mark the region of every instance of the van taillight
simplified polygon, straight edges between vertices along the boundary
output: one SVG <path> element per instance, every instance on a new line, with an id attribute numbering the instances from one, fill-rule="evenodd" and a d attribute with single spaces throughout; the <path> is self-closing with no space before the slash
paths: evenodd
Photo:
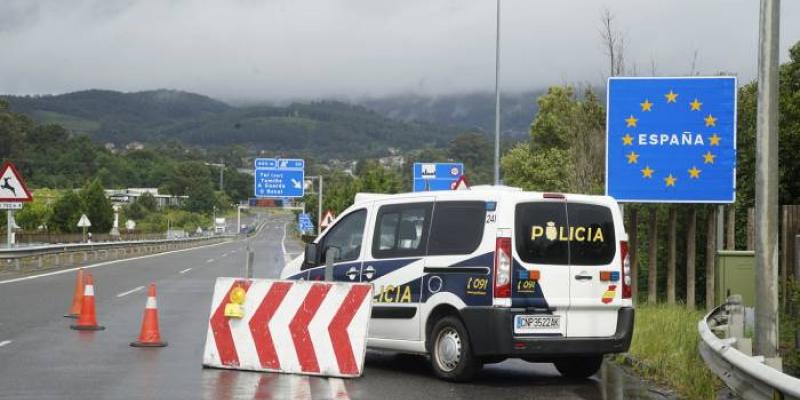
<path id="1" fill-rule="evenodd" d="M 621 262 L 622 266 L 622 299 L 629 299 L 632 297 L 631 280 L 631 268 L 628 245 L 628 241 L 620 241 Z"/>
<path id="2" fill-rule="evenodd" d="M 506 236 L 498 236 L 496 239 L 496 247 L 494 265 L 494 298 L 510 298 L 511 294 L 511 280 L 512 260 L 511 239 L 510 235 Z"/>

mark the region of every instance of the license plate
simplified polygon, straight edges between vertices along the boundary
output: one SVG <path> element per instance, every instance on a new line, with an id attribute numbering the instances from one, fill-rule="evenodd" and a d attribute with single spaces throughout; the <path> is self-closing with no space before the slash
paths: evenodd
<path id="1" fill-rule="evenodd" d="M 514 319 L 514 333 L 560 333 L 560 315 L 516 315 Z"/>

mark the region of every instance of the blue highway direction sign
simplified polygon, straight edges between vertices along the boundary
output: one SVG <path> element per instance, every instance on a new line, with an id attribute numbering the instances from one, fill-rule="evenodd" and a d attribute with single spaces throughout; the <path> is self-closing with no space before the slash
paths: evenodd
<path id="1" fill-rule="evenodd" d="M 314 225 L 311 219 L 310 214 L 306 213 L 300 213 L 298 216 L 298 230 L 302 232 L 314 231 Z"/>
<path id="2" fill-rule="evenodd" d="M 608 80 L 607 104 L 606 193 L 623 202 L 704 203 L 731 203 L 735 201 L 736 131 L 736 79 L 732 77 L 648 78 L 612 78 Z"/>
<path id="3" fill-rule="evenodd" d="M 281 159 L 261 158 L 255 160 L 254 189 L 255 197 L 260 198 L 295 198 L 304 196 L 304 160 L 300 159 Z"/>
<path id="4" fill-rule="evenodd" d="M 452 190 L 452 186 L 464 173 L 464 167 L 463 163 L 415 163 L 413 166 L 413 192 L 437 190 Z"/>

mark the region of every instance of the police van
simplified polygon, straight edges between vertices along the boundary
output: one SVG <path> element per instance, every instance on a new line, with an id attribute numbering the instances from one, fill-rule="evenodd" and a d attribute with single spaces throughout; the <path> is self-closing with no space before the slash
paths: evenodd
<path id="1" fill-rule="evenodd" d="M 306 246 L 305 254 L 290 262 L 281 273 L 282 278 L 373 283 L 373 305 L 368 337 L 368 348 L 430 355 L 433 370 L 440 378 L 456 381 L 470 380 L 484 365 L 516 357 L 532 362 L 552 362 L 564 377 L 588 377 L 598 371 L 604 354 L 626 352 L 631 342 L 634 321 L 627 239 L 618 203 L 606 196 L 528 192 L 504 186 L 485 186 L 466 191 L 417 192 L 388 195 L 359 193 L 355 200 L 319 238 Z"/>

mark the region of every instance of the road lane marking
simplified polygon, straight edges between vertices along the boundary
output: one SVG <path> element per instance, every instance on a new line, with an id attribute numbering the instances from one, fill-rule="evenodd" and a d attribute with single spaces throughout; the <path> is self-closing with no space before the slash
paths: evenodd
<path id="1" fill-rule="evenodd" d="M 345 386 L 345 382 L 340 378 L 328 378 L 331 398 L 337 400 L 350 400 L 349 396 Z"/>
<path id="2" fill-rule="evenodd" d="M 285 241 L 287 236 L 287 232 L 286 227 L 287 227 L 289 223 L 288 222 L 284 224 L 283 229 L 283 236 L 281 242 L 281 248 L 284 260 L 284 263 L 288 263 L 287 254 L 285 243 Z"/>
<path id="3" fill-rule="evenodd" d="M 117 294 L 116 297 L 119 298 L 123 297 L 141 290 L 144 289 L 144 286 L 140 286 L 131 290 Z"/>
<path id="4" fill-rule="evenodd" d="M 205 262 L 207 263 L 211 263 L 215 261 L 212 257 L 211 259 L 209 259 Z"/>
<path id="5" fill-rule="evenodd" d="M 152 258 L 177 253 L 195 250 L 227 244 L 231 242 L 221 242 L 212 244 L 204 245 L 192 248 L 175 250 L 161 253 L 152 254 L 136 257 L 124 259 L 114 260 L 84 266 L 76 267 L 40 274 L 16 278 L 0 281 L 0 285 L 4 284 L 13 283 L 51 276 L 63 274 L 76 271 L 82 268 L 84 269 L 88 269 L 111 265 L 129 261 L 135 261 L 143 259 Z"/>
<path id="6" fill-rule="evenodd" d="M 192 270 L 191 266 L 190 268 L 187 268 L 178 272 L 181 274 L 184 274 L 190 271 L 191 270 Z"/>
<path id="7" fill-rule="evenodd" d="M 1 342 L 0 343 L 0 347 L 6 346 L 7 345 L 13 342 L 11 341 L 13 340 L 5 340 Z"/>

